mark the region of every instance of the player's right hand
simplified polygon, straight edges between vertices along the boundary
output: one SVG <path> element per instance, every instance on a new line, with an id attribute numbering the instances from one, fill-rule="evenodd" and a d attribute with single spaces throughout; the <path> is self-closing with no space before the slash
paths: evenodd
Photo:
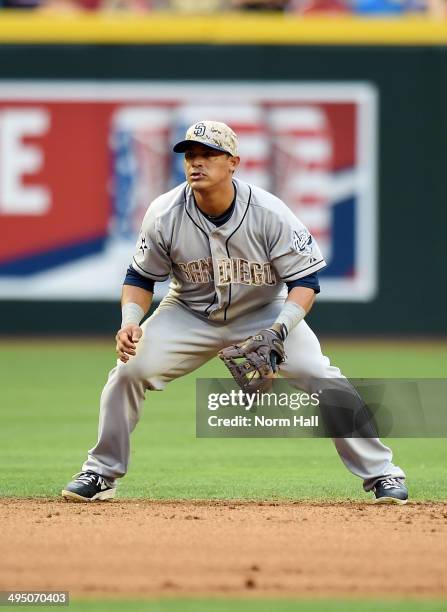
<path id="1" fill-rule="evenodd" d="M 142 335 L 142 329 L 138 325 L 132 324 L 126 326 L 118 331 L 116 335 L 116 352 L 119 358 L 123 363 L 127 363 L 130 357 L 136 354 L 136 346 Z"/>

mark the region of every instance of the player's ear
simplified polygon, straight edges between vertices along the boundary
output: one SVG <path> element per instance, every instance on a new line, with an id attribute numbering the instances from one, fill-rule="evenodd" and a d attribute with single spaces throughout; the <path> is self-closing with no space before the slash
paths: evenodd
<path id="1" fill-rule="evenodd" d="M 238 166 L 240 162 L 240 157 L 238 156 L 231 156 L 230 158 L 229 156 L 230 169 L 232 173 L 234 173 Z"/>

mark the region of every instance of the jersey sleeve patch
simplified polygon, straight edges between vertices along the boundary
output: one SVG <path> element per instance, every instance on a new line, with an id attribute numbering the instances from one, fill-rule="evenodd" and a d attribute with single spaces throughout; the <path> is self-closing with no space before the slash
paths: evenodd
<path id="1" fill-rule="evenodd" d="M 163 236 L 158 224 L 158 219 L 150 214 L 150 207 L 144 219 L 142 226 L 137 242 L 132 264 L 132 268 L 141 275 L 149 279 L 156 281 L 161 281 L 165 280 L 170 276 L 172 264 L 164 240 Z"/>
<path id="2" fill-rule="evenodd" d="M 287 283 L 307 276 L 325 267 L 326 264 L 317 243 L 306 227 L 289 210 L 286 214 L 275 217 L 270 228 L 271 240 L 270 259 L 279 277 Z"/>
<path id="3" fill-rule="evenodd" d="M 304 229 L 299 232 L 295 230 L 292 231 L 292 247 L 297 253 L 309 255 L 309 257 L 312 253 L 312 237 L 307 229 Z"/>

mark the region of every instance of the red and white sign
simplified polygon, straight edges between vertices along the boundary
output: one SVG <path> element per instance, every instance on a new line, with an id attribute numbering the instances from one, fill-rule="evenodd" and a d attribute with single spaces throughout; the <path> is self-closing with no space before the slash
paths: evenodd
<path id="1" fill-rule="evenodd" d="M 0 93 L 0 297 L 46 299 L 117 299 L 141 219 L 150 201 L 183 179 L 181 157 L 171 153 L 173 141 L 181 139 L 187 126 L 201 118 L 227 121 L 239 134 L 242 161 L 238 177 L 270 190 L 284 200 L 309 228 L 318 241 L 330 266 L 322 274 L 322 299 L 348 301 L 369 301 L 376 293 L 376 94 L 374 88 L 366 84 L 217 83 L 79 83 L 1 82 Z"/>

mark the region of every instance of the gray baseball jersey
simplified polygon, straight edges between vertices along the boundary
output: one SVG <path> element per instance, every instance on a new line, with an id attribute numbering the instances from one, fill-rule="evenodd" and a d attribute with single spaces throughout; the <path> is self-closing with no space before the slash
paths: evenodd
<path id="1" fill-rule="evenodd" d="M 186 182 L 159 197 L 151 203 L 143 221 L 132 266 L 142 276 L 155 281 L 163 281 L 171 277 L 170 294 L 198 315 L 217 322 L 228 321 L 259 308 L 286 294 L 285 282 L 289 283 L 320 270 L 326 265 L 318 246 L 306 228 L 280 199 L 260 188 L 234 179 L 236 193 L 233 213 L 227 222 L 217 228 L 198 208 L 191 189 Z"/>

